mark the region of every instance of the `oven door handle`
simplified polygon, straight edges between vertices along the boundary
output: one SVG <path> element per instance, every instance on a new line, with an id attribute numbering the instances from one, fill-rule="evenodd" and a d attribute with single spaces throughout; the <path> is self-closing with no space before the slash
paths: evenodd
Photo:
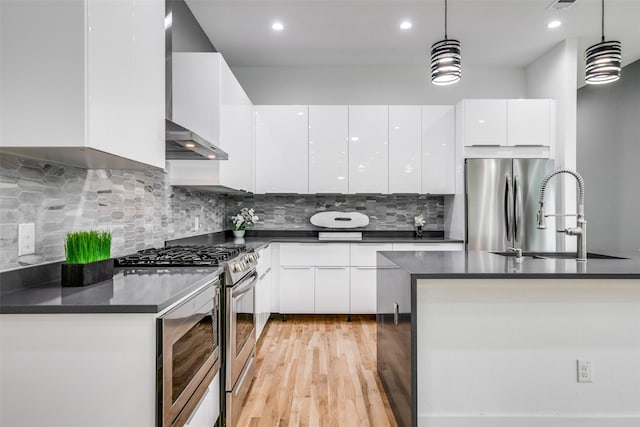
<path id="1" fill-rule="evenodd" d="M 232 287 L 231 293 L 232 297 L 236 297 L 248 292 L 255 287 L 255 282 L 256 284 L 258 278 L 258 274 L 255 270 L 251 275 L 237 284 Z"/>

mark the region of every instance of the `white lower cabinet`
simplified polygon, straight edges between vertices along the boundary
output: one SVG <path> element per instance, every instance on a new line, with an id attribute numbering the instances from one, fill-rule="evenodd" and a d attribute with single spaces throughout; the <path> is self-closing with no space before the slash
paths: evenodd
<path id="1" fill-rule="evenodd" d="M 193 413 L 184 425 L 184 427 L 212 427 L 218 418 L 220 413 L 220 374 L 217 373 L 208 388 L 205 394 L 201 399 Z"/>
<path id="2" fill-rule="evenodd" d="M 303 314 L 309 314 L 314 313 L 314 286 L 315 282 L 314 271 L 314 267 L 290 266 L 280 267 L 280 313 Z"/>
<path id="3" fill-rule="evenodd" d="M 340 314 L 349 312 L 349 303 L 350 295 L 349 286 L 350 282 L 349 271 L 349 267 L 315 267 L 315 307 L 314 312 L 324 314 Z"/>
<path id="4" fill-rule="evenodd" d="M 376 284 L 377 276 L 376 259 L 378 251 L 451 251 L 464 250 L 464 243 L 325 243 L 281 243 L 274 258 L 279 274 L 272 286 L 277 289 L 279 284 L 279 312 L 285 314 L 376 314 Z"/>
<path id="5" fill-rule="evenodd" d="M 269 318 L 271 311 L 272 278 L 271 269 L 269 268 L 259 276 L 256 286 L 255 307 L 256 331 L 256 339 L 259 339 Z"/>
<path id="6" fill-rule="evenodd" d="M 368 267 L 350 267 L 350 314 L 376 314 L 376 280 L 377 268 L 370 266 Z"/>

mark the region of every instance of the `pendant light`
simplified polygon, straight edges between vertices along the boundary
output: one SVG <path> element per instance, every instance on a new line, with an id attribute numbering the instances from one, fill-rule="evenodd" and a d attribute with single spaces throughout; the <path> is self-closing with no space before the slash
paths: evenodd
<path id="1" fill-rule="evenodd" d="M 434 85 L 449 85 L 458 82 L 461 78 L 461 46 L 460 41 L 452 39 L 448 39 L 447 32 L 447 0 L 445 0 L 445 38 L 433 44 L 431 48 L 431 80 Z"/>
<path id="2" fill-rule="evenodd" d="M 585 52 L 585 82 L 588 84 L 604 84 L 616 81 L 620 78 L 622 56 L 621 43 L 618 41 L 605 41 L 604 32 L 604 0 L 602 0 L 601 42 L 588 47 Z"/>

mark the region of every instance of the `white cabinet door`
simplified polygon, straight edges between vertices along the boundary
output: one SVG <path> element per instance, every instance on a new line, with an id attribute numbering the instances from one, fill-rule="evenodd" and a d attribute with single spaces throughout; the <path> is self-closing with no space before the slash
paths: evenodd
<path id="1" fill-rule="evenodd" d="M 313 267 L 280 267 L 280 313 L 314 313 L 314 286 L 315 280 Z"/>
<path id="2" fill-rule="evenodd" d="M 256 302 L 255 306 L 256 328 L 256 338 L 259 339 L 271 313 L 271 283 L 272 277 L 270 269 L 260 275 L 256 287 Z"/>
<path id="3" fill-rule="evenodd" d="M 309 106 L 309 193 L 348 193 L 348 163 L 347 159 L 348 147 L 348 106 Z"/>
<path id="4" fill-rule="evenodd" d="M 220 144 L 222 149 L 227 152 L 229 156 L 228 160 L 220 161 L 220 180 L 223 185 L 230 188 L 252 192 L 254 191 L 254 167 L 253 120 L 254 116 L 252 103 L 224 60 L 221 58 L 220 81 L 220 90 L 221 94 L 220 107 Z"/>
<path id="5" fill-rule="evenodd" d="M 470 99 L 472 100 L 462 100 L 458 107 L 463 109 L 463 118 L 464 146 L 507 146 L 507 101 L 503 99 Z"/>
<path id="6" fill-rule="evenodd" d="M 520 100 L 507 100 L 508 111 L 507 134 L 508 145 L 513 146 L 548 146 L 551 144 L 552 134 L 553 101 L 546 99 L 524 99 Z"/>
<path id="7" fill-rule="evenodd" d="M 349 193 L 388 193 L 389 189 L 388 182 L 388 106 L 349 106 Z"/>
<path id="8" fill-rule="evenodd" d="M 316 267 L 315 272 L 315 308 L 314 312 L 318 314 L 344 314 L 349 313 L 349 299 L 350 295 L 349 284 L 349 267 Z"/>
<path id="9" fill-rule="evenodd" d="M 377 269 L 374 267 L 351 267 L 350 276 L 350 314 L 376 314 L 376 283 Z"/>
<path id="10" fill-rule="evenodd" d="M 256 193 L 308 193 L 308 107 L 301 105 L 292 105 L 272 106 L 262 105 L 255 107 L 256 133 Z"/>
<path id="11" fill-rule="evenodd" d="M 350 266 L 360 266 L 364 267 L 368 266 L 372 267 L 376 267 L 376 251 L 392 251 L 392 243 L 379 244 L 377 243 L 352 243 L 350 246 Z"/>
<path id="12" fill-rule="evenodd" d="M 393 243 L 393 251 L 460 251 L 464 250 L 464 243 Z"/>
<path id="13" fill-rule="evenodd" d="M 197 405 L 193 413 L 184 425 L 184 427 L 212 427 L 218 418 L 220 411 L 220 384 L 219 373 L 215 375 L 205 394 Z"/>
<path id="14" fill-rule="evenodd" d="M 455 194 L 456 156 L 455 143 L 455 106 L 422 106 L 422 182 L 421 193 L 440 194 Z"/>
<path id="15" fill-rule="evenodd" d="M 421 128 L 422 112 L 420 106 L 389 106 L 389 193 L 421 193 Z"/>
<path id="16" fill-rule="evenodd" d="M 99 150 L 164 168 L 165 156 L 164 126 L 165 106 L 164 88 L 165 84 L 164 9 L 162 2 L 130 1 L 105 2 L 100 0 L 88 0 L 87 5 L 88 26 L 87 37 L 87 100 L 89 145 Z"/>
<path id="17" fill-rule="evenodd" d="M 216 145 L 220 146 L 220 103 L 221 55 L 216 53 L 195 53 L 179 52 L 172 55 L 172 109 L 173 121 L 189 129 Z"/>

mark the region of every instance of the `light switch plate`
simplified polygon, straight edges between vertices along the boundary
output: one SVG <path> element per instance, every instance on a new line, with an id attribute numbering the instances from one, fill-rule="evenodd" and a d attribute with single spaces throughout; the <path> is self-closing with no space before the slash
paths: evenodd
<path id="1" fill-rule="evenodd" d="M 19 224 L 18 235 L 18 256 L 29 255 L 35 253 L 35 223 L 26 223 L 24 224 Z"/>

